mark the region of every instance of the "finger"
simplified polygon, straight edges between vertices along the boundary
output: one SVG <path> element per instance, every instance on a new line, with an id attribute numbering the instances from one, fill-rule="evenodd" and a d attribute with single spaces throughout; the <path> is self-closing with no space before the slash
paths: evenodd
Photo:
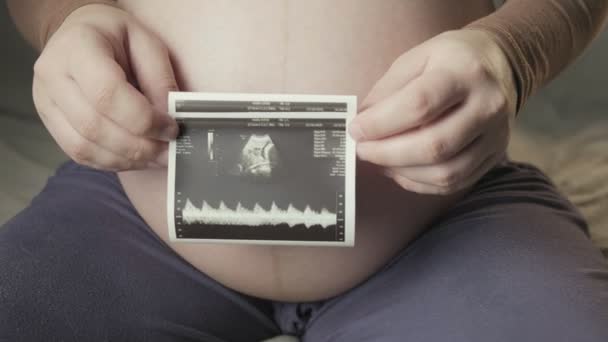
<path id="1" fill-rule="evenodd" d="M 416 182 L 443 187 L 455 187 L 468 181 L 472 175 L 477 169 L 492 153 L 490 149 L 493 145 L 487 135 L 477 139 L 451 159 L 445 162 L 433 165 L 408 167 L 402 168 L 392 168 L 391 171 Z"/>
<path id="2" fill-rule="evenodd" d="M 114 171 L 138 169 L 142 169 L 148 166 L 145 162 L 135 163 L 127 159 L 113 153 L 85 139 L 75 130 L 71 126 L 65 119 L 65 115 L 56 104 L 41 91 L 35 87 L 36 96 L 38 100 L 37 106 L 40 116 L 50 133 L 65 153 L 78 163 L 84 165 L 103 170 Z"/>
<path id="3" fill-rule="evenodd" d="M 84 99 L 80 89 L 72 79 L 63 78 L 54 82 L 52 86 L 48 88 L 53 100 L 66 116 L 67 122 L 84 138 L 102 147 L 135 163 L 144 162 L 155 162 L 166 143 L 151 139 L 135 136 L 126 129 L 118 125 L 101 114 L 95 112 L 94 108 Z"/>
<path id="4" fill-rule="evenodd" d="M 440 119 L 426 126 L 384 139 L 380 140 L 367 141 L 357 144 L 357 154 L 362 159 L 380 165 L 390 167 L 404 167 L 437 164 L 448 160 L 481 135 L 491 123 L 478 113 L 478 104 L 468 101 L 462 106 L 446 114 Z"/>
<path id="5" fill-rule="evenodd" d="M 362 103 L 360 111 L 362 111 L 387 97 L 403 87 L 410 82 L 421 75 L 425 71 L 429 56 L 426 50 L 423 46 L 417 46 L 400 56 L 391 66 L 381 79 L 378 80 Z"/>
<path id="6" fill-rule="evenodd" d="M 99 39 L 83 41 L 84 46 L 80 47 L 72 56 L 72 60 L 69 64 L 68 74 L 78 85 L 86 99 L 97 112 L 103 114 L 118 125 L 127 129 L 136 136 L 148 137 L 161 140 L 173 139 L 177 133 L 177 126 L 175 122 L 169 115 L 156 112 L 146 98 L 128 82 L 125 72 L 112 56 L 112 47 L 100 42 Z"/>
<path id="7" fill-rule="evenodd" d="M 483 161 L 467 180 L 452 187 L 443 186 L 428 184 L 412 180 L 402 175 L 388 171 L 387 175 L 391 178 L 403 188 L 410 191 L 423 194 L 442 195 L 446 195 L 468 190 L 485 174 L 494 167 L 499 159 L 494 154 Z"/>
<path id="8" fill-rule="evenodd" d="M 167 167 L 168 165 L 168 144 L 164 144 L 156 159 L 155 160 L 156 165 L 159 167 Z"/>
<path id="9" fill-rule="evenodd" d="M 468 87 L 460 78 L 447 71 L 433 71 L 425 73 L 395 93 L 359 114 L 350 124 L 349 131 L 355 140 L 362 141 L 382 139 L 429 123 L 445 113 L 448 109 L 463 101 L 467 95 Z"/>
<path id="10" fill-rule="evenodd" d="M 168 50 L 164 44 L 156 37 L 152 33 L 137 25 L 133 25 L 129 30 L 129 46 L 131 61 L 131 67 L 134 73 L 140 88 L 143 93 L 158 112 L 166 112 L 168 107 L 168 93 L 179 89 L 177 83 L 174 73 Z"/>
<path id="11" fill-rule="evenodd" d="M 398 184 L 402 188 L 406 190 L 420 194 L 432 194 L 434 195 L 443 194 L 442 190 L 440 187 L 413 181 L 403 176 L 397 174 L 393 174 L 387 171 L 386 175 Z"/>

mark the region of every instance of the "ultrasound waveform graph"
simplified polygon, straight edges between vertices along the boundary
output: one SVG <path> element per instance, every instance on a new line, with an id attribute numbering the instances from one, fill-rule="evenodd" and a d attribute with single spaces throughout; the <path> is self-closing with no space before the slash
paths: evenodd
<path id="1" fill-rule="evenodd" d="M 319 226 L 326 228 L 333 226 L 337 224 L 337 215 L 324 208 L 319 211 L 315 211 L 308 206 L 303 210 L 299 210 L 290 204 L 286 210 L 281 209 L 273 202 L 270 209 L 268 211 L 258 204 L 252 209 L 245 208 L 239 202 L 235 209 L 231 209 L 222 202 L 215 208 L 204 201 L 200 209 L 193 205 L 188 199 L 182 211 L 182 219 L 185 224 L 201 224 L 251 226 L 276 226 L 285 224 L 291 227 L 302 225 L 308 228 L 315 226 Z"/>

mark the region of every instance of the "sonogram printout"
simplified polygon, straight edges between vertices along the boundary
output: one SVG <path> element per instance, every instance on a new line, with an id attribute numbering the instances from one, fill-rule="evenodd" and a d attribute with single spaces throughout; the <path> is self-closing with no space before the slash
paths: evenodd
<path id="1" fill-rule="evenodd" d="M 346 129 L 356 112 L 356 96 L 192 93 L 174 92 L 169 95 L 169 112 L 177 119 L 180 129 L 179 137 L 169 145 L 168 200 L 169 234 L 172 241 L 290 245 L 353 246 L 355 226 L 355 143 L 349 136 Z"/>

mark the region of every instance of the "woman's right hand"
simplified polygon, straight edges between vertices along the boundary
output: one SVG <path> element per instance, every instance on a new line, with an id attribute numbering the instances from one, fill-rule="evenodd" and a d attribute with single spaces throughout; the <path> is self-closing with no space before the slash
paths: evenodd
<path id="1" fill-rule="evenodd" d="M 118 171 L 164 167 L 167 163 L 167 141 L 176 137 L 178 130 L 175 120 L 167 114 L 167 93 L 178 89 L 167 49 L 159 39 L 144 27 L 133 17 L 121 9 L 105 5 L 86 5 L 71 13 L 48 41 L 34 67 L 33 96 L 36 107 L 44 124 L 64 151 L 78 163 L 104 170 Z"/>

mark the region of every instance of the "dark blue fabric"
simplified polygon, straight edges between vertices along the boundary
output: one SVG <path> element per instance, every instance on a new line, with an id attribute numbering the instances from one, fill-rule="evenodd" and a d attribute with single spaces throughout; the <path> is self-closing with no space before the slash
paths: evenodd
<path id="1" fill-rule="evenodd" d="M 170 249 L 148 228 L 127 199 L 115 175 L 67 163 L 62 167 L 28 208 L 0 229 L 0 341 L 258 341 L 282 333 L 301 335 L 304 341 L 570 341 L 592 342 L 608 341 L 608 269 L 602 256 L 586 236 L 584 220 L 537 169 L 526 165 L 507 162 L 494 169 L 479 182 L 472 193 L 393 259 L 379 272 L 348 292 L 325 301 L 310 303 L 279 303 L 253 298 L 226 288 L 192 267 Z"/>

